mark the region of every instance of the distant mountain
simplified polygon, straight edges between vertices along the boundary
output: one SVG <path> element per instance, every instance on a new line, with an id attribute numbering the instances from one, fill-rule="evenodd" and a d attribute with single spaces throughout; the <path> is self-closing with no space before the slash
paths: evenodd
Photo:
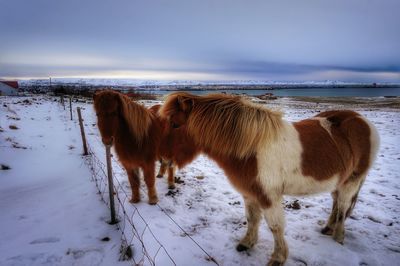
<path id="1" fill-rule="evenodd" d="M 51 85 L 66 85 L 89 86 L 119 86 L 123 87 L 128 86 L 141 87 L 152 86 L 150 87 L 165 86 L 177 86 L 182 87 L 189 86 L 207 86 L 218 85 L 239 86 L 243 85 L 252 86 L 257 86 L 259 85 L 275 87 L 346 87 L 361 86 L 370 87 L 377 86 L 375 87 L 390 86 L 400 86 L 400 84 L 390 83 L 364 83 L 350 82 L 334 81 L 330 80 L 322 81 L 292 82 L 265 81 L 253 80 L 218 81 L 202 81 L 180 80 L 171 80 L 167 81 L 153 80 L 123 79 L 118 79 L 70 78 L 55 78 L 51 80 Z M 23 86 L 31 86 L 35 85 L 42 86 L 47 86 L 50 84 L 50 79 L 32 79 L 28 80 L 20 80 L 19 83 Z"/>

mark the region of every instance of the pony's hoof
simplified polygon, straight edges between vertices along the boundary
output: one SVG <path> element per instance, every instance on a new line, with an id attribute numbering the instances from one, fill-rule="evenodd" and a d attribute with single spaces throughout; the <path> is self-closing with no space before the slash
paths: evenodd
<path id="1" fill-rule="evenodd" d="M 168 189 L 175 189 L 176 188 L 175 184 L 169 184 L 168 187 Z"/>
<path id="2" fill-rule="evenodd" d="M 324 227 L 322 230 L 321 228 L 321 233 L 324 235 L 331 235 L 333 234 L 333 230 L 329 227 L 328 226 Z"/>
<path id="3" fill-rule="evenodd" d="M 242 244 L 239 244 L 236 246 L 236 250 L 239 252 L 245 251 L 249 249 L 250 248 Z"/>
<path id="4" fill-rule="evenodd" d="M 159 178 L 163 178 L 163 175 L 158 175 L 155 177 Z"/>
<path id="5" fill-rule="evenodd" d="M 284 264 L 284 262 L 280 262 L 275 260 L 270 260 L 267 265 L 270 266 L 283 266 Z"/>
<path id="6" fill-rule="evenodd" d="M 140 198 L 133 198 L 128 202 L 132 203 L 136 203 L 140 202 Z"/>
<path id="7" fill-rule="evenodd" d="M 338 243 L 342 245 L 344 244 L 344 236 L 340 237 L 342 236 L 333 236 L 333 239 Z"/>
<path id="8" fill-rule="evenodd" d="M 157 197 L 149 199 L 149 202 L 147 202 L 151 205 L 154 205 L 158 203 L 158 198 Z"/>

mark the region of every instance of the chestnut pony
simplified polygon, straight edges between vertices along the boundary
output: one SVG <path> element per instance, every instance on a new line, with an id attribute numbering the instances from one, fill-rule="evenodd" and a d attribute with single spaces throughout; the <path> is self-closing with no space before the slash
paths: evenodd
<path id="1" fill-rule="evenodd" d="M 358 113 L 351 111 L 327 111 L 308 119 L 292 123 L 282 120 L 282 113 L 269 110 L 237 96 L 218 94 L 199 96 L 180 92 L 169 95 L 160 112 L 161 116 L 169 119 L 175 126 L 186 125 L 188 133 L 202 150 L 222 168 L 234 187 L 243 195 L 248 226 L 246 234 L 237 246 L 238 252 L 252 247 L 257 241 L 259 223 L 262 215 L 266 220 L 274 238 L 274 250 L 268 265 L 283 265 L 288 255 L 288 249 L 284 236 L 284 212 L 282 204 L 283 195 L 305 195 L 328 191 L 332 192 L 333 202 L 332 212 L 326 225 L 321 232 L 331 236 L 339 243 L 344 243 L 344 222 L 354 208 L 359 191 L 376 156 L 379 144 L 379 138 L 375 127 Z"/>
<path id="2" fill-rule="evenodd" d="M 94 96 L 94 106 L 103 143 L 106 145 L 114 145 L 118 157 L 124 168 L 126 169 L 132 192 L 131 202 L 136 203 L 140 201 L 140 194 L 139 189 L 140 185 L 139 168 L 143 170 L 144 180 L 147 186 L 149 202 L 151 204 L 156 204 L 158 200 L 155 184 L 155 162 L 162 159 L 163 163 L 159 175 L 163 175 L 168 166 L 169 172 L 168 180 L 169 188 L 174 188 L 174 166 L 182 167 L 194 159 L 199 152 L 191 138 L 188 135 L 185 128 L 174 129 L 167 121 L 158 115 L 159 105 L 154 106 L 149 109 L 133 101 L 128 97 L 118 92 L 110 90 L 98 91 Z"/>

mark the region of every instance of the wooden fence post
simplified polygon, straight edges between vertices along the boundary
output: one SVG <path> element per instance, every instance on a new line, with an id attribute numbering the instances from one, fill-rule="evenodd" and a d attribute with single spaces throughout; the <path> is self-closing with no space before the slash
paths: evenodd
<path id="1" fill-rule="evenodd" d="M 72 121 L 73 119 L 73 117 L 72 112 L 73 114 L 72 109 L 72 96 L 69 97 L 70 109 L 70 115 Z"/>
<path id="2" fill-rule="evenodd" d="M 114 189 L 112 173 L 111 154 L 110 148 L 111 150 L 111 145 L 106 145 L 106 154 L 107 168 L 108 180 L 109 192 L 110 202 L 111 218 L 111 222 L 110 220 L 109 224 L 114 224 L 118 223 L 118 220 L 116 218 L 114 200 Z"/>
<path id="3" fill-rule="evenodd" d="M 78 107 L 77 108 L 78 117 L 80 126 L 82 140 L 83 144 L 83 148 L 84 152 L 83 155 L 88 155 L 88 151 L 87 146 L 85 133 L 84 129 L 82 116 L 81 113 L 81 109 L 82 108 Z"/>
<path id="4" fill-rule="evenodd" d="M 63 107 L 65 111 L 65 102 L 64 95 L 61 95 L 61 102 L 63 106 Z"/>

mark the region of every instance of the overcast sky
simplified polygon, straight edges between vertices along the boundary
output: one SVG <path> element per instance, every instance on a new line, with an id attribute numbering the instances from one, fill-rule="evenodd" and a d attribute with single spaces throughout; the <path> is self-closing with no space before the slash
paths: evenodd
<path id="1" fill-rule="evenodd" d="M 330 80 L 380 82 L 400 82 L 400 0 L 278 0 L 274 1 L 230 0 L 153 0 L 0 0 L 0 77 L 6 78 L 49 77 L 98 77 L 154 79 L 213 80 L 248 80 L 293 81 Z"/>

